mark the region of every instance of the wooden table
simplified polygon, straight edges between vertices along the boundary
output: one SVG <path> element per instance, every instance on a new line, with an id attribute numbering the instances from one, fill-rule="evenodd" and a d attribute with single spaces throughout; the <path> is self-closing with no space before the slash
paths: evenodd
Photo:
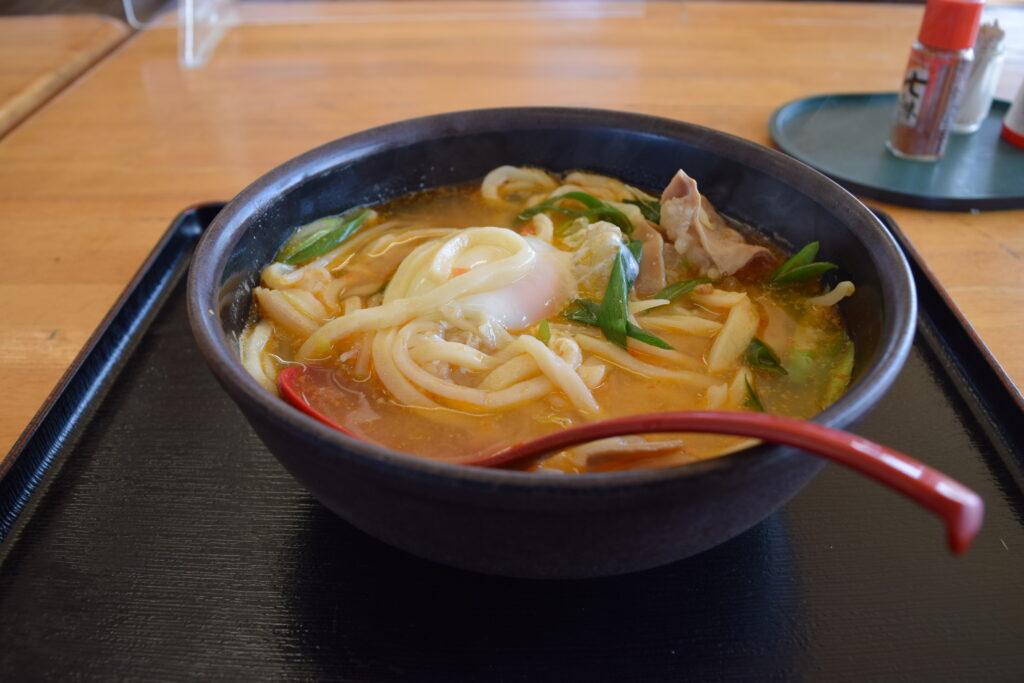
<path id="1" fill-rule="evenodd" d="M 170 27 L 142 32 L 0 142 L 0 228 L 5 259 L 0 282 L 0 454 L 7 451 L 175 215 L 182 207 L 205 200 L 227 199 L 263 172 L 307 148 L 360 129 L 415 115 L 472 107 L 533 104 L 578 105 L 639 111 L 705 124 L 766 144 L 768 115 L 782 103 L 811 93 L 894 89 L 920 18 L 920 7 L 836 4 L 727 4 L 613 3 L 598 5 L 441 2 L 344 3 L 344 17 L 315 23 L 253 24 L 232 29 L 204 69 L 184 72 L 176 63 L 177 33 Z M 1024 274 L 1024 211 L 974 215 L 930 212 L 887 206 L 1018 385 L 1024 382 Z M 997 13 L 1017 44 L 1000 93 L 1007 97 L 1019 78 L 1024 11 L 1001 7 Z M 290 11 L 273 5 L 262 12 Z"/>
<path id="2" fill-rule="evenodd" d="M 0 18 L 0 138 L 36 109 L 100 59 L 124 39 L 130 31 L 125 24 L 112 18 L 86 15 L 70 16 L 32 16 Z"/>

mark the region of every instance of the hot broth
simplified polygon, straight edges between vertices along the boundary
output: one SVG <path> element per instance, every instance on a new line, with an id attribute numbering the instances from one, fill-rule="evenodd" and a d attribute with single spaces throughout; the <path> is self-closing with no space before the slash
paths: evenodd
<path id="1" fill-rule="evenodd" d="M 298 381 L 307 402 L 357 436 L 402 451 L 453 462 L 585 421 L 648 412 L 695 409 L 758 410 L 808 418 L 834 401 L 848 385 L 854 352 L 836 304 L 854 291 L 847 281 L 822 294 L 821 276 L 833 266 L 815 261 L 816 244 L 789 258 L 778 247 L 724 219 L 698 191 L 694 181 L 680 171 L 658 199 L 612 178 L 579 172 L 561 176 L 536 169 L 500 167 L 480 183 L 436 189 L 319 220 L 298 230 L 263 273 L 251 322 L 239 346 L 248 371 L 271 392 L 282 366 L 300 362 L 306 369 Z M 749 443 L 736 437 L 687 434 L 609 439 L 555 454 L 534 466 L 540 470 L 579 472 L 673 465 L 723 454 Z"/>

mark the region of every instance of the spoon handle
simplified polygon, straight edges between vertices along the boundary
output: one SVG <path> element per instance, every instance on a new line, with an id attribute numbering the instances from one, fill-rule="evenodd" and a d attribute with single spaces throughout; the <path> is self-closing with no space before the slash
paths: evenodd
<path id="1" fill-rule="evenodd" d="M 836 462 L 867 476 L 916 502 L 942 519 L 946 527 L 949 547 L 955 555 L 965 552 L 980 529 L 984 515 L 984 503 L 976 493 L 950 477 L 900 452 L 847 432 L 796 419 L 760 413 L 717 411 L 689 411 L 637 415 L 584 424 L 508 447 L 462 464 L 486 467 L 497 467 L 531 460 L 551 452 L 603 438 L 646 433 L 693 432 L 746 436 L 795 447 Z"/>
<path id="2" fill-rule="evenodd" d="M 483 467 L 499 467 L 534 460 L 548 453 L 603 438 L 645 433 L 690 432 L 726 434 L 758 438 L 770 442 L 793 446 L 839 463 L 873 479 L 913 500 L 942 519 L 946 527 L 949 547 L 955 555 L 965 552 L 981 528 L 985 504 L 975 492 L 944 474 L 904 454 L 853 434 L 797 419 L 759 413 L 720 411 L 689 411 L 637 415 L 588 423 L 504 448 L 459 464 Z M 311 406 L 302 392 L 299 382 L 304 372 L 303 366 L 290 366 L 279 372 L 278 385 L 282 397 L 291 404 L 322 423 L 354 438 L 353 434 Z"/>

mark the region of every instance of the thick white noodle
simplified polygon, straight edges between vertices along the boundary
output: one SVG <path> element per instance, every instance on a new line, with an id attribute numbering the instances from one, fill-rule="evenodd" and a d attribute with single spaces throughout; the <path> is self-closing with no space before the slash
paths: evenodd
<path id="1" fill-rule="evenodd" d="M 650 299 L 644 300 L 632 301 L 628 303 L 630 313 L 635 315 L 651 309 L 667 305 L 672 302 L 667 299 Z"/>
<path id="2" fill-rule="evenodd" d="M 361 298 L 357 296 L 350 296 L 345 299 L 343 303 L 343 314 L 346 315 L 350 314 L 355 311 L 363 308 L 363 303 Z"/>
<path id="3" fill-rule="evenodd" d="M 582 353 L 578 345 L 572 338 L 560 336 L 552 340 L 549 345 L 551 349 L 571 367 L 575 369 L 579 368 L 582 362 Z"/>
<path id="4" fill-rule="evenodd" d="M 610 204 L 624 214 L 634 227 L 640 226 L 644 222 L 646 221 L 639 207 L 634 204 L 629 204 L 621 202 L 611 201 Z"/>
<path id="5" fill-rule="evenodd" d="M 638 199 L 642 199 L 648 201 L 659 201 L 659 198 L 648 194 L 645 192 L 633 186 L 626 184 L 625 186 L 633 196 L 633 198 Z"/>
<path id="6" fill-rule="evenodd" d="M 835 286 L 832 290 L 821 295 L 807 299 L 808 303 L 816 306 L 827 307 L 834 306 L 844 298 L 851 296 L 855 293 L 855 287 L 853 283 L 849 281 L 842 281 Z"/>
<path id="7" fill-rule="evenodd" d="M 490 368 L 490 357 L 477 349 L 462 343 L 441 340 L 422 342 L 409 350 L 409 354 L 413 361 L 420 365 L 424 365 L 430 362 L 439 361 L 465 368 L 472 371 L 481 371 Z"/>
<path id="8" fill-rule="evenodd" d="M 384 303 L 380 306 L 361 310 L 328 322 L 313 333 L 299 349 L 298 358 L 310 359 L 327 356 L 333 344 L 357 332 L 400 326 L 417 317 L 438 311 L 445 305 L 458 298 L 503 287 L 514 282 L 527 273 L 538 258 L 536 253 L 522 237 L 510 230 L 498 228 L 470 228 L 441 244 L 429 242 L 417 248 L 400 266 L 385 291 Z M 431 282 L 434 258 L 439 256 L 442 262 L 448 258 L 445 246 L 453 243 L 464 248 L 477 243 L 487 243 L 504 249 L 509 255 L 504 258 L 478 266 L 441 284 Z"/>
<path id="9" fill-rule="evenodd" d="M 367 332 L 360 335 L 359 348 L 353 370 L 353 377 L 358 380 L 363 381 L 370 378 L 370 366 L 372 358 L 372 346 L 376 333 L 372 332 Z"/>
<path id="10" fill-rule="evenodd" d="M 514 357 L 500 365 L 483 378 L 477 387 L 490 391 L 497 391 L 534 376 L 539 373 L 539 368 L 531 355 L 523 354 Z"/>
<path id="11" fill-rule="evenodd" d="M 436 252 L 429 267 L 429 276 L 438 283 L 445 282 L 451 278 L 455 259 L 462 253 L 467 251 L 473 239 L 474 234 L 461 233 L 445 241 Z"/>
<path id="12" fill-rule="evenodd" d="M 366 248 L 360 251 L 360 255 L 370 259 L 376 259 L 385 255 L 387 251 L 397 246 L 424 239 L 442 237 L 452 234 L 457 229 L 449 228 L 420 228 L 418 229 L 408 229 L 396 232 L 390 232 L 379 237 L 366 246 Z"/>
<path id="13" fill-rule="evenodd" d="M 716 337 L 708 354 L 708 369 L 712 372 L 720 372 L 736 364 L 754 337 L 759 323 L 759 317 L 753 305 L 748 299 L 744 299 L 732 308 L 721 330 Z"/>
<path id="14" fill-rule="evenodd" d="M 487 392 L 479 389 L 461 385 L 442 379 L 423 369 L 411 357 L 408 348 L 408 340 L 420 324 L 415 321 L 404 326 L 393 338 L 391 353 L 395 365 L 408 381 L 438 397 L 483 408 L 486 404 Z"/>
<path id="15" fill-rule="evenodd" d="M 664 349 L 651 345 L 645 343 L 632 338 L 627 338 L 627 347 L 629 351 L 659 358 L 670 361 L 676 365 L 688 370 L 699 371 L 703 369 L 703 363 L 699 360 L 673 349 Z"/>
<path id="16" fill-rule="evenodd" d="M 754 380 L 752 375 L 747 368 L 744 367 L 737 371 L 728 388 L 727 403 L 729 408 L 739 409 L 744 407 L 747 401 L 747 384 L 754 388 Z"/>
<path id="17" fill-rule="evenodd" d="M 653 346 L 632 338 L 627 338 L 627 344 L 628 352 L 638 353 L 671 361 L 688 370 L 699 370 L 703 369 L 702 361 L 684 354 L 674 349 L 663 349 Z M 605 337 L 597 327 L 578 325 L 566 325 L 557 323 L 550 326 L 556 334 L 571 336 L 577 340 L 581 336 L 586 336 L 596 340 L 604 341 Z"/>
<path id="18" fill-rule="evenodd" d="M 265 351 L 273 335 L 272 325 L 266 321 L 261 321 L 243 334 L 239 341 L 241 361 L 246 370 L 267 390 L 276 395 L 277 391 L 274 377 L 268 375 L 265 362 L 266 358 Z"/>
<path id="19" fill-rule="evenodd" d="M 353 369 L 353 376 L 359 380 L 366 380 L 369 376 L 369 366 L 371 355 L 371 346 L 373 337 L 373 333 L 364 333 L 360 337 L 356 346 L 352 351 L 348 352 L 355 357 L 355 361 Z M 341 307 L 345 315 L 349 314 L 364 307 L 363 302 L 360 296 L 350 296 L 343 301 Z"/>
<path id="20" fill-rule="evenodd" d="M 296 308 L 291 300 L 284 296 L 283 292 L 288 290 L 271 290 L 257 286 L 254 290 L 254 295 L 258 303 L 261 315 L 265 318 L 280 326 L 289 333 L 300 338 L 306 338 L 318 328 L 318 322 Z"/>
<path id="21" fill-rule="evenodd" d="M 317 294 L 321 301 L 332 317 L 342 314 L 341 297 L 347 288 L 347 284 L 345 280 L 340 278 L 335 278 L 323 288 Z"/>
<path id="22" fill-rule="evenodd" d="M 658 316 L 648 315 L 641 317 L 638 321 L 645 328 L 669 330 L 683 332 L 690 335 L 704 337 L 712 337 L 722 329 L 722 323 L 693 315 L 674 315 Z"/>
<path id="23" fill-rule="evenodd" d="M 729 393 L 729 385 L 724 383 L 712 386 L 707 389 L 705 400 L 705 407 L 710 410 L 716 410 L 725 407 Z"/>
<path id="24" fill-rule="evenodd" d="M 408 353 L 407 343 L 422 323 L 414 322 L 405 326 L 393 339 L 392 355 L 396 368 L 412 383 L 428 391 L 433 395 L 466 405 L 488 410 L 506 409 L 546 395 L 552 390 L 553 384 L 546 378 L 536 378 L 517 383 L 497 391 L 488 391 L 477 388 L 463 386 L 434 375 L 416 364 Z"/>
<path id="25" fill-rule="evenodd" d="M 595 457 L 600 455 L 659 452 L 683 447 L 684 443 L 683 439 L 661 440 L 648 440 L 641 436 L 625 436 L 623 437 L 612 437 L 598 440 L 572 448 L 576 453 L 587 458 Z"/>
<path id="26" fill-rule="evenodd" d="M 578 185 L 572 184 L 562 184 L 549 193 L 548 198 L 555 198 L 570 192 L 587 192 L 587 189 Z"/>
<path id="27" fill-rule="evenodd" d="M 538 238 L 548 243 L 552 243 L 554 238 L 554 226 L 550 218 L 543 213 L 539 213 L 533 217 L 532 222 Z"/>
<path id="28" fill-rule="evenodd" d="M 422 394 L 405 378 L 395 365 L 392 348 L 397 334 L 396 330 L 392 329 L 374 335 L 372 346 L 372 354 L 374 366 L 378 377 L 382 383 L 395 399 L 406 405 L 416 407 L 436 407 L 436 403 Z"/>
<path id="29" fill-rule="evenodd" d="M 486 408 L 491 409 L 509 409 L 549 395 L 554 388 L 550 380 L 545 377 L 534 377 L 501 390 L 489 393 Z"/>
<path id="30" fill-rule="evenodd" d="M 626 370 L 642 376 L 651 377 L 656 377 L 703 389 L 718 383 L 715 379 L 707 375 L 695 372 L 683 370 L 671 370 L 637 360 L 626 351 L 607 341 L 579 333 L 575 338 L 580 347 L 613 363 Z"/>
<path id="31" fill-rule="evenodd" d="M 583 413 L 596 414 L 600 412 L 600 408 L 589 389 L 572 367 L 539 340 L 529 335 L 521 335 L 513 344 L 532 356 L 540 369 L 552 383 L 559 387 L 566 395 L 575 407 Z"/>
<path id="32" fill-rule="evenodd" d="M 321 323 L 329 317 L 329 314 L 325 307 L 315 295 L 308 291 L 301 289 L 292 289 L 290 290 L 281 290 L 280 294 L 293 308 L 306 317 L 315 322 Z"/>
<path id="33" fill-rule="evenodd" d="M 271 289 L 287 289 L 298 288 L 313 292 L 317 292 L 332 284 L 332 278 L 330 272 L 324 267 L 312 264 L 299 268 L 281 263 L 274 263 L 263 269 L 261 276 L 262 284 Z"/>
<path id="34" fill-rule="evenodd" d="M 505 202 L 503 195 L 507 191 L 522 194 L 553 189 L 557 184 L 547 173 L 539 169 L 509 166 L 505 165 L 494 169 L 487 174 L 481 183 L 481 193 L 484 198 L 493 202 Z"/>
<path id="35" fill-rule="evenodd" d="M 565 177 L 565 182 L 594 190 L 599 189 L 609 192 L 613 198 L 628 197 L 632 194 L 625 184 L 614 178 L 596 174 L 578 171 L 574 171 Z"/>
<path id="36" fill-rule="evenodd" d="M 584 361 L 577 370 L 577 373 L 588 387 L 592 390 L 598 388 L 603 381 L 607 371 L 607 365 L 596 361 L 591 357 Z"/>
<path id="37" fill-rule="evenodd" d="M 731 308 L 742 301 L 747 299 L 747 294 L 744 292 L 735 292 L 715 289 L 709 293 L 704 293 L 696 292 L 690 295 L 691 300 L 696 303 L 711 308 Z"/>

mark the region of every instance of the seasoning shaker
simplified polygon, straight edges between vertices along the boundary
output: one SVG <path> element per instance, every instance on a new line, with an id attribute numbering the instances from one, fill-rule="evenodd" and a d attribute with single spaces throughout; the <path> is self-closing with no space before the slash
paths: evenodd
<path id="1" fill-rule="evenodd" d="M 974 49 L 974 60 L 952 128 L 954 133 L 972 133 L 978 130 L 988 115 L 992 105 L 1006 51 L 1004 42 L 1005 34 L 997 21 L 981 25 Z"/>
<path id="2" fill-rule="evenodd" d="M 917 41 L 912 47 L 899 97 L 896 119 L 887 147 L 897 157 L 919 161 L 936 161 L 942 156 L 973 57 L 973 47 L 978 31 L 984 0 L 928 0 Z"/>
<path id="3" fill-rule="evenodd" d="M 1004 118 L 1001 133 L 1002 137 L 1011 144 L 1024 149 L 1024 82 L 1022 82 L 1013 103 Z"/>

